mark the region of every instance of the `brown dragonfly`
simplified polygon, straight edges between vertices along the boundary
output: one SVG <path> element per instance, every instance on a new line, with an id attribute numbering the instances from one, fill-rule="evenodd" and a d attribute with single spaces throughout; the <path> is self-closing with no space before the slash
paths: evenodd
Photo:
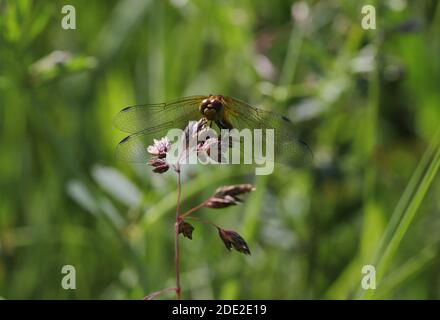
<path id="1" fill-rule="evenodd" d="M 130 106 L 121 110 L 114 118 L 114 125 L 121 130 L 131 134 L 119 142 L 116 152 L 117 158 L 125 161 L 146 163 L 151 156 L 147 151 L 147 146 L 152 145 L 154 140 L 166 136 L 169 130 L 175 128 L 184 129 L 190 121 L 197 121 L 203 118 L 210 124 L 215 124 L 218 129 L 274 129 L 274 140 L 275 161 L 289 164 L 294 163 L 308 164 L 312 159 L 311 149 L 294 135 L 292 122 L 287 118 L 272 112 L 259 109 L 237 99 L 220 95 L 214 95 L 204 96 L 200 95 L 182 98 L 163 103 Z"/>

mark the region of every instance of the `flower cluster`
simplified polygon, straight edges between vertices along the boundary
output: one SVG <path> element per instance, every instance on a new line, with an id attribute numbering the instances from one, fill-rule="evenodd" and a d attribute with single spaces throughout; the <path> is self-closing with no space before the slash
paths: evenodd
<path id="1" fill-rule="evenodd" d="M 222 187 L 218 188 L 212 197 L 208 199 L 205 206 L 209 208 L 223 208 L 241 203 L 242 201 L 238 196 L 238 195 L 250 192 L 256 190 L 253 186 L 249 184 L 241 184 L 239 185 L 235 185 Z"/>
<path id="2" fill-rule="evenodd" d="M 154 139 L 154 143 L 152 146 L 148 146 L 147 151 L 153 156 L 148 163 L 150 165 L 154 168 L 153 172 L 159 173 L 163 173 L 169 170 L 169 165 L 166 159 L 167 153 L 171 148 L 171 144 L 167 136 L 159 140 Z"/>
<path id="3" fill-rule="evenodd" d="M 184 219 L 192 219 L 212 226 L 216 228 L 220 237 L 228 250 L 234 249 L 245 254 L 250 254 L 249 248 L 245 241 L 239 234 L 234 231 L 224 229 L 209 221 L 199 219 L 190 215 L 195 211 L 202 208 L 218 209 L 240 204 L 242 201 L 239 196 L 256 190 L 251 184 L 237 184 L 218 188 L 211 197 L 199 205 L 180 215 L 177 227 L 177 232 L 187 238 L 192 239 L 194 227 Z M 197 155 L 203 154 L 211 156 L 215 148 L 221 149 L 223 141 L 215 136 L 209 136 L 209 132 L 210 128 L 206 126 L 206 120 L 202 119 L 187 126 L 184 131 L 184 138 L 182 143 L 186 143 L 182 154 L 179 154 L 179 160 L 189 156 L 190 152 L 197 152 Z M 152 166 L 155 173 L 162 173 L 167 172 L 171 165 L 167 161 L 167 154 L 171 149 L 170 140 L 166 137 L 159 140 L 154 139 L 154 144 L 148 147 L 147 151 L 153 156 L 148 164 Z M 195 140 L 198 143 L 191 143 L 191 139 L 197 139 L 201 136 L 207 139 Z M 174 167 L 179 174 L 178 166 L 180 162 Z"/>
<path id="4" fill-rule="evenodd" d="M 211 135 L 209 130 L 213 130 L 206 126 L 206 120 L 202 120 L 188 125 L 185 129 L 181 140 L 184 145 L 179 151 L 177 162 L 170 164 L 175 161 L 167 156 L 171 150 L 171 143 L 167 137 L 158 140 L 154 139 L 153 145 L 148 146 L 147 150 L 152 156 L 148 163 L 153 167 L 153 172 L 158 173 L 164 173 L 172 166 L 178 176 L 178 196 L 176 212 L 175 237 L 176 287 L 163 289 L 148 295 L 144 299 L 151 300 L 164 293 L 170 291 L 174 291 L 178 300 L 181 294 L 179 270 L 179 235 L 181 234 L 192 241 L 194 228 L 186 219 L 191 219 L 216 228 L 219 236 L 228 250 L 233 249 L 249 256 L 250 250 L 245 240 L 235 231 L 223 229 L 214 223 L 210 221 L 195 217 L 192 214 L 199 209 L 206 208 L 218 209 L 240 204 L 242 200 L 239 196 L 256 190 L 251 184 L 243 184 L 224 186 L 217 189 L 212 196 L 205 201 L 182 214 L 180 212 L 180 201 L 181 187 L 180 170 L 181 160 L 187 159 L 191 154 L 191 152 L 195 152 L 197 157 L 206 156 L 217 162 L 222 162 L 223 158 L 224 142 L 215 135 Z M 205 139 L 199 139 L 200 136 L 205 137 Z M 230 145 L 230 141 L 226 144 Z"/>
<path id="5" fill-rule="evenodd" d="M 223 151 L 227 149 L 227 147 L 223 141 L 219 138 L 214 130 L 208 127 L 205 118 L 198 121 L 188 125 L 184 132 L 185 137 L 184 142 L 186 144 L 181 158 L 185 159 L 189 157 L 192 152 L 201 160 L 204 161 L 209 158 L 214 161 L 223 162 Z"/>
<path id="6" fill-rule="evenodd" d="M 228 250 L 234 249 L 245 254 L 250 254 L 250 249 L 245 241 L 237 232 L 230 230 L 226 230 L 209 221 L 201 219 L 190 215 L 195 211 L 201 208 L 215 208 L 213 209 L 223 208 L 241 203 L 242 201 L 238 196 L 256 190 L 251 184 L 241 184 L 236 185 L 224 186 L 217 189 L 215 193 L 209 199 L 197 206 L 189 210 L 180 216 L 179 233 L 183 234 L 186 238 L 192 239 L 193 226 L 185 221 L 185 219 L 193 219 L 212 226 L 216 228 L 220 237 Z"/>

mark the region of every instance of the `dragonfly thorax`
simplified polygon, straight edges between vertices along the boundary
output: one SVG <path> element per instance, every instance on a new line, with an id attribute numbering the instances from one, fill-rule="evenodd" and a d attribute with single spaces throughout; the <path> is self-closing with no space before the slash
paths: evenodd
<path id="1" fill-rule="evenodd" d="M 223 119 L 224 111 L 223 100 L 222 102 L 223 97 L 221 96 L 209 96 L 209 97 L 203 100 L 200 105 L 199 108 L 200 111 L 205 118 L 210 121 L 220 121 Z"/>

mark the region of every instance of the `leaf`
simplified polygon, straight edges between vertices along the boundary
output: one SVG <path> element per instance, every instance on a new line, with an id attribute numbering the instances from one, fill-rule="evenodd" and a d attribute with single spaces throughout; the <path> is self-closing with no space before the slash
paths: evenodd
<path id="1" fill-rule="evenodd" d="M 92 194 L 85 185 L 81 182 L 77 180 L 72 180 L 67 183 L 67 192 L 70 197 L 78 204 L 91 214 L 96 215 L 98 211 L 98 205 L 97 201 Z"/>
<path id="2" fill-rule="evenodd" d="M 116 199 L 128 206 L 134 206 L 139 204 L 141 200 L 142 195 L 137 186 L 132 183 L 128 178 L 115 168 L 97 165 L 92 168 L 92 175 L 96 182 L 108 193 Z"/>

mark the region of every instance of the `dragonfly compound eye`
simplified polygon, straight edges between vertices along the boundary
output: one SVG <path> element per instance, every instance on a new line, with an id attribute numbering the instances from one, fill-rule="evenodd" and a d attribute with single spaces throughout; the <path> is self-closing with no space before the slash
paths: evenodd
<path id="1" fill-rule="evenodd" d="M 213 100 L 211 103 L 213 108 L 218 111 L 219 110 L 221 109 L 223 105 L 222 104 L 219 100 Z"/>
<path id="2" fill-rule="evenodd" d="M 208 99 L 204 99 L 201 103 L 199 109 L 201 113 L 209 119 L 207 115 L 213 111 L 212 108 L 211 101 Z"/>
<path id="3" fill-rule="evenodd" d="M 211 102 L 207 99 L 204 99 L 201 103 L 201 108 L 206 108 L 210 103 Z"/>

